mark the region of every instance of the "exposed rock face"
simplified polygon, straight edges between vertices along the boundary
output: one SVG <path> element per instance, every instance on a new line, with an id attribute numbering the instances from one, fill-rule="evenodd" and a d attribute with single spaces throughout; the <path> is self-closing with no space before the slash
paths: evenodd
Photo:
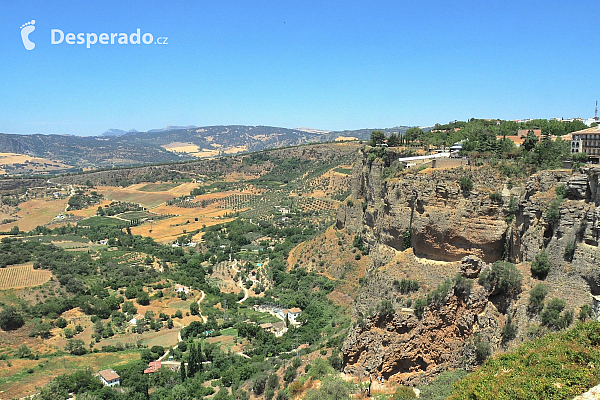
<path id="1" fill-rule="evenodd" d="M 358 325 L 352 329 L 342 348 L 347 373 L 362 375 L 367 372 L 382 376 L 387 379 L 406 383 L 416 383 L 425 378 L 451 367 L 464 366 L 475 362 L 475 354 L 472 338 L 476 332 L 484 339 L 491 342 L 493 346 L 500 346 L 497 338 L 502 325 L 503 318 L 492 303 L 488 301 L 486 291 L 478 286 L 466 297 L 457 295 L 452 291 L 448 294 L 443 307 L 428 307 L 421 320 L 410 313 L 397 313 L 387 317 L 374 317 L 366 320 L 362 326 Z"/>
<path id="2" fill-rule="evenodd" d="M 466 278 L 473 279 L 478 277 L 481 271 L 485 264 L 481 259 L 475 256 L 465 256 L 461 261 L 461 274 Z"/>
<path id="3" fill-rule="evenodd" d="M 539 316 L 527 314 L 528 290 L 539 282 L 531 276 L 529 263 L 544 248 L 552 265 L 544 283 L 549 289 L 548 299 L 555 297 L 562 298 L 576 315 L 581 304 L 592 304 L 592 295 L 600 295 L 600 191 L 598 187 L 598 169 L 544 171 L 530 177 L 521 184 L 515 184 L 488 169 L 467 167 L 423 173 L 408 173 L 386 180 L 384 162 L 365 159 L 355 165 L 352 181 L 352 197 L 338 209 L 337 228 L 360 233 L 370 247 L 372 264 L 353 307 L 358 322 L 351 331 L 343 347 L 346 371 L 354 373 L 374 372 L 393 380 L 414 382 L 448 368 L 464 367 L 474 364 L 474 334 L 489 342 L 493 351 L 500 349 L 501 333 L 509 315 L 518 328 L 517 341 L 524 337 L 528 324 L 540 322 Z M 405 307 L 409 298 L 423 297 L 443 280 L 459 273 L 466 278 L 475 279 L 489 264 L 503 258 L 517 264 L 525 278 L 523 292 L 514 299 L 502 299 L 492 296 L 476 283 L 467 299 L 450 293 L 444 305 L 426 308 L 422 321 L 410 313 L 398 313 L 385 318 L 374 316 L 372 310 L 383 300 L 392 301 L 396 310 Z M 392 277 L 418 279 L 422 289 L 418 294 L 402 296 L 393 292 Z M 432 260 L 424 271 L 395 257 L 404 250 L 407 237 L 417 260 Z M 560 217 L 557 222 L 549 222 L 546 216 L 551 203 L 557 198 L 555 188 L 563 184 L 569 194 L 558 206 Z M 461 176 L 469 176 L 474 187 L 469 191 L 461 189 Z"/>
<path id="4" fill-rule="evenodd" d="M 337 226 L 355 230 L 367 228 L 367 239 L 371 245 L 377 243 L 387 245 L 397 250 L 404 250 L 403 234 L 409 230 L 411 234 L 411 244 L 416 254 L 433 260 L 456 261 L 473 253 L 489 263 L 502 257 L 504 250 L 507 225 L 504 219 L 508 207 L 490 199 L 491 188 L 502 191 L 504 185 L 491 174 L 481 169 L 464 169 L 435 171 L 431 174 L 408 174 L 397 180 L 385 181 L 381 179 L 384 164 L 376 162 L 370 163 L 365 159 L 355 166 L 352 182 L 353 203 L 341 206 L 338 210 Z M 484 193 L 478 190 L 462 191 L 458 182 L 463 175 L 470 175 L 473 182 L 485 182 L 490 186 Z M 509 196 L 520 196 L 522 191 L 519 187 L 507 191 Z M 509 203 L 507 197 L 503 203 Z"/>

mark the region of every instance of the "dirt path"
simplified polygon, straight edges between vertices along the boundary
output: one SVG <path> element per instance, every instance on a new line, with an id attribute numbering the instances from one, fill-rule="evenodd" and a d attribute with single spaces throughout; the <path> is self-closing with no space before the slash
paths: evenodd
<path id="1" fill-rule="evenodd" d="M 241 277 L 240 280 L 238 282 L 240 287 L 244 292 L 244 297 L 236 303 L 240 304 L 247 300 L 249 293 L 248 289 L 243 285 Z"/>
<path id="2" fill-rule="evenodd" d="M 248 290 L 243 284 L 241 277 L 240 276 L 240 281 L 239 279 L 238 284 L 243 291 L 244 293 L 244 297 L 240 300 L 236 302 L 239 304 L 240 304 L 244 302 L 249 296 L 249 292 Z M 240 273 L 240 270 L 236 268 L 237 264 L 237 260 L 236 259 L 234 263 L 231 267 L 236 273 Z"/>
<path id="3" fill-rule="evenodd" d="M 201 290 L 201 296 L 199 300 L 197 302 L 199 306 L 200 306 L 203 301 L 205 297 L 205 293 Z M 182 341 L 181 332 L 185 327 L 186 326 L 182 326 L 178 333 L 178 342 L 180 342 Z M 207 317 L 203 315 L 202 316 L 201 310 L 199 314 L 204 324 L 205 323 L 207 322 Z"/>

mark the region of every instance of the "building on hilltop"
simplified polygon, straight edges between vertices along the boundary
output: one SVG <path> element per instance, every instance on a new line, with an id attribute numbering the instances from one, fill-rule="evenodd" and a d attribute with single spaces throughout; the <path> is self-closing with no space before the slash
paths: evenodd
<path id="1" fill-rule="evenodd" d="M 593 163 L 598 163 L 600 159 L 600 125 L 571 133 L 571 153 L 586 153 Z"/>
<path id="2" fill-rule="evenodd" d="M 524 142 L 529 132 L 532 131 L 535 136 L 539 139 L 540 141 L 542 137 L 542 133 L 541 129 L 519 129 L 516 135 L 505 136 L 506 139 L 511 140 L 519 148 Z M 504 138 L 504 135 L 499 135 L 496 137 L 498 141 Z"/>
<path id="3" fill-rule="evenodd" d="M 120 383 L 120 377 L 114 370 L 110 369 L 106 369 L 99 372 L 99 376 L 102 383 L 106 386 L 113 387 L 111 386 L 119 385 Z"/>

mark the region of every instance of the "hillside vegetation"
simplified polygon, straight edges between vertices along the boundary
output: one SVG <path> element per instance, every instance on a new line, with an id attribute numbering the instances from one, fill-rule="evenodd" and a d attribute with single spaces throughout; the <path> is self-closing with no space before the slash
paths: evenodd
<path id="1" fill-rule="evenodd" d="M 578 324 L 569 330 L 562 332 L 548 334 L 540 338 L 522 345 L 510 352 L 492 358 L 463 380 L 457 383 L 449 400 L 496 399 L 501 400 L 532 399 L 546 399 L 551 400 L 570 399 L 596 385 L 600 382 L 600 322 L 588 322 L 582 324 Z"/>

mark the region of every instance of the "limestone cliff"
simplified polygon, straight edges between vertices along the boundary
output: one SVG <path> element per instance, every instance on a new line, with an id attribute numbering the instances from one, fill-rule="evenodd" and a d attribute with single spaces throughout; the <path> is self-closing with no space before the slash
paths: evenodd
<path id="1" fill-rule="evenodd" d="M 522 180 L 504 177 L 496 170 L 485 166 L 402 172 L 389 177 L 389 165 L 377 159 L 372 161 L 365 155 L 355 163 L 352 179 L 352 195 L 338 210 L 336 227 L 360 235 L 370 248 L 372 262 L 354 305 L 355 323 L 343 347 L 346 371 L 353 373 L 375 373 L 394 380 L 413 382 L 448 368 L 467 367 L 475 364 L 474 343 L 482 338 L 489 343 L 494 352 L 506 347 L 500 341 L 501 332 L 510 317 L 518 327 L 517 342 L 526 336 L 526 328 L 540 318 L 527 312 L 528 291 L 540 281 L 531 276 L 530 262 L 544 248 L 551 262 L 550 272 L 544 282 L 549 290 L 547 298 L 559 297 L 565 300 L 569 308 L 575 311 L 583 304 L 593 304 L 592 295 L 600 295 L 599 240 L 600 194 L 597 169 L 544 171 Z M 475 282 L 468 297 L 449 293 L 440 307 L 426 307 L 422 318 L 418 319 L 411 312 L 410 303 L 461 271 L 461 260 L 466 256 L 477 256 L 487 264 L 503 259 L 517 264 L 524 277 L 522 293 L 511 299 L 498 299 Z M 414 279 L 420 283 L 419 292 L 410 295 L 398 293 L 394 286 L 402 279 Z M 383 317 L 375 311 L 384 299 L 390 301 L 397 312 Z M 559 218 L 548 221 L 547 212 L 553 201 L 558 208 Z M 558 203 L 555 188 L 564 186 L 566 198 Z M 565 249 L 574 249 L 571 256 Z"/>

